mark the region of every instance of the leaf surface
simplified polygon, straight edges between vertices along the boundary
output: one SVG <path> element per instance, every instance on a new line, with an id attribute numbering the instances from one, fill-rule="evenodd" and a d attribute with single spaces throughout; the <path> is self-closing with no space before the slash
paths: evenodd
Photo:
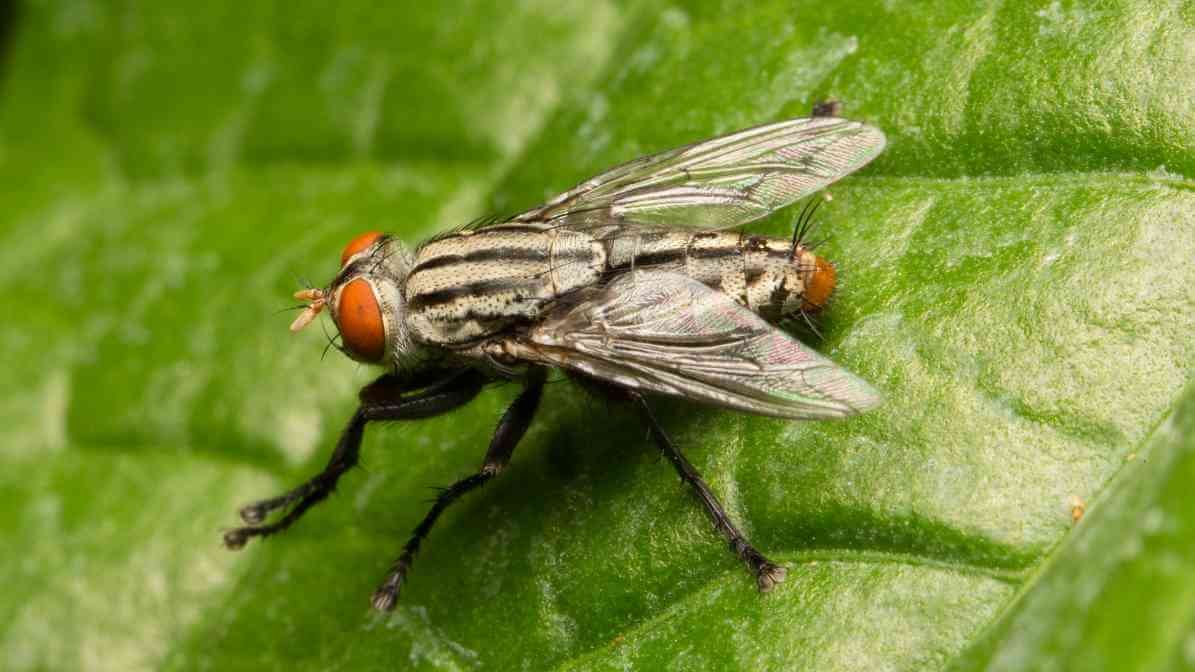
<path id="1" fill-rule="evenodd" d="M 219 2 L 196 8 L 60 2 L 18 6 L 0 48 L 0 281 L 13 308 L 0 327 L 0 535 L 9 551 L 0 558 L 0 668 L 33 669 L 946 669 L 1177 669 L 1189 663 L 1195 537 L 1181 485 L 1189 480 L 1195 332 L 1195 123 L 1195 12 L 1185 3 L 924 3 L 705 2 L 461 3 L 396 8 Z M 834 202 L 820 211 L 821 253 L 838 264 L 841 285 L 812 343 L 885 393 L 880 409 L 845 422 L 791 423 L 659 401 L 665 425 L 757 545 L 789 566 L 788 583 L 761 597 L 629 414 L 561 383 L 549 385 L 543 409 L 503 477 L 449 511 L 431 536 L 393 615 L 371 613 L 366 599 L 438 487 L 475 470 L 513 386 L 497 386 L 451 416 L 369 430 L 362 468 L 289 533 L 231 554 L 218 545 L 239 504 L 285 489 L 320 467 L 370 373 L 324 348 L 319 329 L 288 337 L 288 297 L 304 279 L 325 283 L 345 242 L 362 231 L 385 228 L 412 242 L 488 212 L 518 212 L 619 161 L 747 126 L 799 115 L 829 96 L 889 136 L 885 155 L 832 189 Z M 795 211 L 773 216 L 752 230 L 787 236 Z M 1073 498 L 1087 502 L 1089 514 L 1073 531 Z"/>

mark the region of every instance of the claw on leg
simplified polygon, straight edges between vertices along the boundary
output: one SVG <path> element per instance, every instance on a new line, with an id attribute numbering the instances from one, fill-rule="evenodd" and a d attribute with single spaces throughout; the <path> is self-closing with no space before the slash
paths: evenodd
<path id="1" fill-rule="evenodd" d="M 240 508 L 239 515 L 244 522 L 249 525 L 255 525 L 261 523 L 265 518 L 267 510 L 261 503 L 257 502 Z"/>
<path id="2" fill-rule="evenodd" d="M 238 550 L 244 547 L 249 537 L 245 532 L 244 528 L 239 528 L 226 531 L 223 536 L 223 542 L 225 547 L 231 550 Z"/>
<path id="3" fill-rule="evenodd" d="M 757 586 L 759 591 L 763 593 L 770 592 L 775 586 L 784 581 L 787 575 L 787 571 L 785 567 L 766 561 L 756 571 Z"/>
<path id="4" fill-rule="evenodd" d="M 385 585 L 375 591 L 371 598 L 371 604 L 374 609 L 381 612 L 388 612 L 393 610 L 397 604 L 398 592 L 398 588 Z"/>

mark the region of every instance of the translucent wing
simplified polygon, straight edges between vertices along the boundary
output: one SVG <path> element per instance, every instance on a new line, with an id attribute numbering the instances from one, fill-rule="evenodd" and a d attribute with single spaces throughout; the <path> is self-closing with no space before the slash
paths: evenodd
<path id="1" fill-rule="evenodd" d="M 557 222 L 566 228 L 589 229 L 629 224 L 651 227 L 691 226 L 706 229 L 725 229 L 751 222 L 822 188 L 867 164 L 883 150 L 886 138 L 878 129 L 853 121 L 832 117 L 813 117 L 785 121 L 753 128 L 635 160 L 610 170 L 579 185 L 542 206 L 514 217 L 513 222 Z"/>
<path id="2" fill-rule="evenodd" d="M 733 299 L 681 274 L 660 272 L 635 272 L 621 276 L 606 287 L 589 290 L 555 311 L 523 337 L 507 345 L 519 358 L 572 369 L 625 387 L 692 399 L 751 413 L 797 419 L 842 417 L 867 410 L 879 403 L 879 395 L 870 385 L 771 325 Z"/>

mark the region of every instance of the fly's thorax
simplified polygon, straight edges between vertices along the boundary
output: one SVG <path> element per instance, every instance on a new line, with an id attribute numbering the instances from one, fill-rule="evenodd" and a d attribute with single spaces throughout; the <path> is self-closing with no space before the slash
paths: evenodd
<path id="1" fill-rule="evenodd" d="M 405 322 L 406 307 L 402 292 L 402 286 L 412 264 L 412 255 L 400 240 L 380 233 L 372 232 L 357 237 L 346 246 L 341 258 L 342 268 L 323 295 L 342 340 L 341 348 L 350 358 L 363 363 L 390 366 L 402 370 L 422 355 L 419 348 L 412 340 Z"/>
<path id="2" fill-rule="evenodd" d="M 532 322 L 559 296 L 597 282 L 605 268 L 605 248 L 588 234 L 563 230 L 548 224 L 511 223 L 493 224 L 481 229 L 466 229 L 432 239 L 418 248 L 404 287 L 407 326 L 417 342 L 456 349 L 466 348 L 513 326 Z"/>

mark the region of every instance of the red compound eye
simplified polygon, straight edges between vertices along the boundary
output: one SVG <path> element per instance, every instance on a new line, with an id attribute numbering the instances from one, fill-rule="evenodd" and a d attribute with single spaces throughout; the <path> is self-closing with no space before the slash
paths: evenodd
<path id="1" fill-rule="evenodd" d="M 336 321 L 346 348 L 355 358 L 362 362 L 377 363 L 383 359 L 385 350 L 385 330 L 381 311 L 369 282 L 360 277 L 348 283 L 340 292 L 336 308 Z"/>
<path id="2" fill-rule="evenodd" d="M 380 232 L 372 231 L 359 235 L 351 240 L 342 251 L 341 260 L 342 268 L 352 256 L 366 249 L 384 235 Z"/>

